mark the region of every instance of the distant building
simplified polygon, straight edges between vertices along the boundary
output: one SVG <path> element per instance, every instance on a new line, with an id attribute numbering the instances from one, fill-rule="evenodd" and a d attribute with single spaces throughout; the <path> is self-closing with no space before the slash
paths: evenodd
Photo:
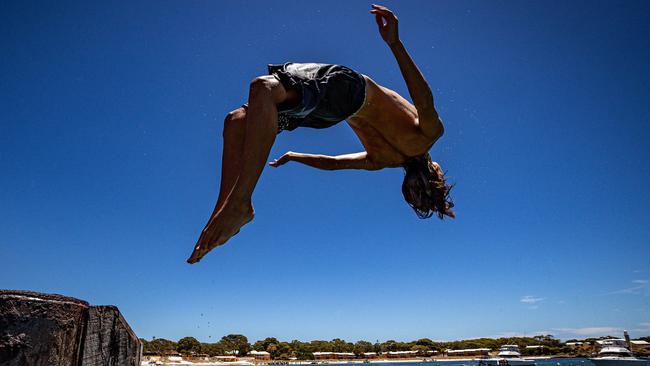
<path id="1" fill-rule="evenodd" d="M 253 351 L 248 352 L 248 355 L 252 357 L 256 360 L 271 360 L 271 356 L 269 352 L 263 351 L 257 351 L 253 350 Z"/>
<path id="2" fill-rule="evenodd" d="M 315 359 L 318 360 L 332 359 L 333 357 L 333 352 L 314 352 L 312 353 Z"/>
<path id="3" fill-rule="evenodd" d="M 234 362 L 238 361 L 238 358 L 236 356 L 232 355 L 227 355 L 223 356 L 213 356 L 212 359 L 213 359 L 220 362 Z"/>
<path id="4" fill-rule="evenodd" d="M 184 359 L 188 361 L 209 361 L 209 355 L 207 354 L 190 354 L 192 355 L 188 355 L 184 356 Z"/>
<path id="5" fill-rule="evenodd" d="M 378 354 L 375 352 L 365 352 L 362 354 L 364 358 L 370 359 L 374 359 L 378 358 Z"/>
<path id="6" fill-rule="evenodd" d="M 312 354 L 316 360 L 320 360 L 341 359 L 351 359 L 356 358 L 356 354 L 349 352 L 313 352 Z"/>
<path id="7" fill-rule="evenodd" d="M 414 357 L 416 356 L 418 352 L 416 351 L 391 351 L 387 353 L 387 357 L 390 358 L 409 358 Z"/>
<path id="8" fill-rule="evenodd" d="M 336 359 L 351 359 L 356 358 L 356 355 L 354 353 L 348 352 L 337 352 L 339 353 L 334 353 L 336 357 Z"/>
<path id="9" fill-rule="evenodd" d="M 446 350 L 447 357 L 448 356 L 452 357 L 465 356 L 488 356 L 490 351 L 492 351 L 488 348 L 477 348 L 475 349 L 471 349 L 449 350 L 451 349 Z"/>
<path id="10" fill-rule="evenodd" d="M 167 356 L 167 361 L 172 362 L 177 362 L 179 363 L 183 361 L 183 360 L 182 356 L 178 355 L 173 355 L 175 356 Z"/>
<path id="11" fill-rule="evenodd" d="M 566 346 L 573 347 L 580 347 L 585 343 L 583 342 L 568 342 L 564 344 L 568 345 Z"/>
<path id="12" fill-rule="evenodd" d="M 531 356 L 534 355 L 539 356 L 544 355 L 549 353 L 550 351 L 548 348 L 543 345 L 530 345 L 525 347 L 523 350 L 523 354 Z"/>
<path id="13" fill-rule="evenodd" d="M 630 340 L 632 351 L 636 352 L 640 352 L 646 353 L 650 352 L 650 343 L 646 341 L 642 340 Z"/>

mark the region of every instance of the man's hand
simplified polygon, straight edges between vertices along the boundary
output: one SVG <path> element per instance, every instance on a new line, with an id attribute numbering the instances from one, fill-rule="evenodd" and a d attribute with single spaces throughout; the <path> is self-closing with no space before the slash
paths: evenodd
<path id="1" fill-rule="evenodd" d="M 270 166 L 274 167 L 278 167 L 292 160 L 294 153 L 290 151 L 281 156 L 281 157 L 269 163 Z"/>
<path id="2" fill-rule="evenodd" d="M 390 46 L 399 42 L 398 27 L 398 20 L 396 16 L 387 8 L 383 6 L 373 4 L 372 7 L 373 8 L 370 12 L 375 15 L 375 17 L 379 30 L 381 36 L 386 43 Z"/>
<path id="3" fill-rule="evenodd" d="M 389 166 L 386 164 L 379 164 L 371 160 L 368 156 L 367 151 L 362 152 L 332 156 L 317 154 L 312 154 L 288 152 L 279 158 L 269 163 L 273 167 L 277 167 L 282 165 L 289 161 L 293 161 L 322 170 L 359 169 L 372 170 L 377 170 Z"/>

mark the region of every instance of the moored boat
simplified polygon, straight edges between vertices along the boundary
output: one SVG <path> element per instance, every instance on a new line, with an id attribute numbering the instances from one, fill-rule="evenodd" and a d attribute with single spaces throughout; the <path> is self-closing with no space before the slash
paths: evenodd
<path id="1" fill-rule="evenodd" d="M 597 366 L 641 366 L 650 365 L 647 359 L 636 358 L 629 348 L 630 344 L 628 333 L 624 331 L 625 339 L 608 339 L 599 341 L 603 346 L 596 357 L 590 358 L 588 359 Z"/>
<path id="2" fill-rule="evenodd" d="M 481 359 L 479 362 L 479 366 L 535 366 L 534 360 L 526 359 L 522 358 L 519 350 L 518 345 L 503 345 L 499 350 L 499 352 L 495 358 L 491 358 Z"/>

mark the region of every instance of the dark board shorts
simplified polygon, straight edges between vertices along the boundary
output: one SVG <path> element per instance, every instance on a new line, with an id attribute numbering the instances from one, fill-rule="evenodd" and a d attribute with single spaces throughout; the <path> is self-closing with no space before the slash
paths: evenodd
<path id="1" fill-rule="evenodd" d="M 282 64 L 268 64 L 268 73 L 278 79 L 286 89 L 296 90 L 300 96 L 298 103 L 290 106 L 278 105 L 278 133 L 284 130 L 293 130 L 298 127 L 323 128 L 328 128 L 353 115 L 363 106 L 366 94 L 365 87 L 366 81 L 362 75 L 344 66 L 328 64 L 308 63 L 289 63 Z"/>

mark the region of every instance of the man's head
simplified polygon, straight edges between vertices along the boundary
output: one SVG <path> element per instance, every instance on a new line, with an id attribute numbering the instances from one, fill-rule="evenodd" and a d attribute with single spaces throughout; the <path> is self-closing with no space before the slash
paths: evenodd
<path id="1" fill-rule="evenodd" d="M 410 158 L 404 163 L 405 175 L 402 187 L 402 192 L 407 203 L 414 209 L 416 213 L 421 219 L 428 218 L 435 214 L 442 220 L 445 215 L 454 218 L 456 214 L 450 209 L 455 206 L 449 197 L 449 193 L 452 187 L 446 183 L 444 173 L 441 168 L 437 163 L 432 161 L 430 155 L 427 153 L 420 156 Z"/>

